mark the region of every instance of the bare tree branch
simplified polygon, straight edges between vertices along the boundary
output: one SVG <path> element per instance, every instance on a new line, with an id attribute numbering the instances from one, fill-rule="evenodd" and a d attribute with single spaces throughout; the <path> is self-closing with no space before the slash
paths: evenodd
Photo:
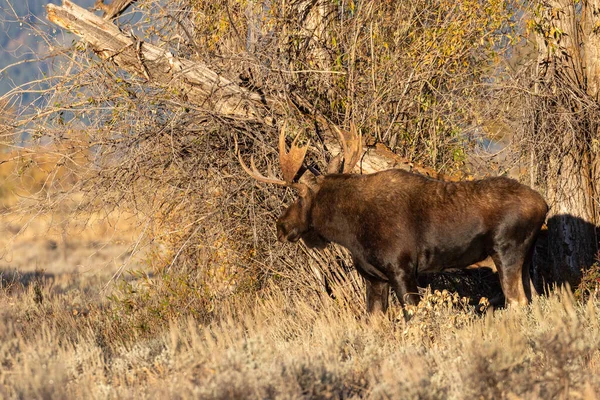
<path id="1" fill-rule="evenodd" d="M 221 76 L 201 63 L 184 60 L 157 46 L 144 42 L 138 45 L 138 38 L 124 34 L 118 27 L 69 1 L 65 0 L 61 7 L 50 3 L 47 7 L 49 20 L 63 28 L 69 30 L 82 38 L 101 58 L 115 62 L 118 66 L 129 72 L 167 87 L 173 92 L 186 97 L 195 104 L 227 116 L 247 119 L 264 122 L 257 109 L 261 103 L 261 97 L 257 94 L 240 87 L 233 82 Z"/>
<path id="2" fill-rule="evenodd" d="M 278 109 L 278 103 L 242 87 L 215 72 L 200 62 L 181 59 L 161 48 L 124 33 L 110 21 L 103 19 L 67 0 L 64 0 L 62 7 L 50 3 L 47 7 L 49 20 L 58 25 L 75 33 L 103 59 L 112 61 L 124 70 L 168 88 L 193 103 L 226 117 L 237 118 L 272 125 L 273 123 L 261 109 L 269 108 Z M 413 170 L 413 165 L 381 144 L 375 147 L 366 148 L 356 169 L 364 173 L 370 173 L 394 167 Z M 340 152 L 340 147 L 335 138 L 335 134 L 325 136 L 327 148 L 335 155 Z M 327 128 L 332 126 L 315 109 L 310 112 Z M 431 176 L 438 176 L 434 170 L 416 167 L 415 170 Z"/>

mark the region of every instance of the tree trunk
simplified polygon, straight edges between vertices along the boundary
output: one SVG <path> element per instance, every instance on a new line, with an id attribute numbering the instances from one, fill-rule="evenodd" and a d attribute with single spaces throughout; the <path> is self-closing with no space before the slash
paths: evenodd
<path id="1" fill-rule="evenodd" d="M 589 157 L 567 147 L 563 147 L 566 152 L 562 155 L 558 154 L 551 157 L 547 171 L 547 198 L 551 207 L 548 222 L 549 257 L 551 268 L 548 278 L 550 282 L 562 283 L 567 282 L 572 286 L 576 286 L 581 278 L 581 269 L 593 264 L 598 244 L 596 239 L 593 200 L 591 190 Z"/>
<path id="2" fill-rule="evenodd" d="M 600 30 L 598 29 L 600 25 L 600 0 L 588 0 L 586 3 L 586 8 L 584 24 L 584 31 L 585 43 L 584 41 L 585 66 L 587 82 L 587 92 L 590 97 L 598 103 L 600 91 Z M 590 129 L 592 134 L 590 152 L 591 177 L 594 203 L 593 202 L 596 225 L 600 224 L 600 123 L 596 119 L 592 119 Z"/>
<path id="3" fill-rule="evenodd" d="M 597 196 L 594 164 L 598 156 L 591 145 L 598 134 L 594 116 L 588 113 L 585 103 L 589 94 L 597 93 L 599 64 L 597 54 L 599 50 L 596 35 L 590 36 L 593 30 L 581 31 L 581 18 L 576 12 L 573 0 L 552 0 L 545 4 L 545 12 L 541 20 L 544 28 L 538 36 L 538 81 L 536 87 L 539 103 L 534 129 L 536 136 L 552 142 L 544 144 L 548 149 L 545 172 L 546 195 L 550 208 L 548 223 L 548 258 L 549 268 L 540 274 L 553 283 L 569 282 L 572 286 L 578 284 L 582 269 L 592 264 L 598 248 L 596 229 L 598 218 L 596 204 Z M 581 40 L 585 43 L 583 54 L 580 49 Z"/>
<path id="4" fill-rule="evenodd" d="M 331 65 L 330 57 L 322 44 L 328 40 L 327 21 L 333 11 L 334 4 L 326 0 L 321 0 L 313 1 L 300 1 L 297 6 L 298 14 L 303 17 L 301 33 L 307 40 L 310 50 L 311 58 L 309 61 L 309 67 L 318 70 L 330 70 Z"/>
<path id="5" fill-rule="evenodd" d="M 243 88 L 213 71 L 202 63 L 181 59 L 159 47 L 142 41 L 137 38 L 123 33 L 112 22 L 101 18 L 69 1 L 65 0 L 61 7 L 50 3 L 47 7 L 49 20 L 81 37 L 101 58 L 111 60 L 123 69 L 169 89 L 199 106 L 230 116 L 255 121 L 264 121 L 260 111 L 262 100 L 260 95 Z"/>

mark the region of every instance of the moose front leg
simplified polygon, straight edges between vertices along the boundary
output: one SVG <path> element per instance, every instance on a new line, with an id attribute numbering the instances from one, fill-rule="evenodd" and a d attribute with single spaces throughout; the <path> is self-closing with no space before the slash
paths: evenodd
<path id="1" fill-rule="evenodd" d="M 367 310 L 368 314 L 373 314 L 377 312 L 381 312 L 385 314 L 387 310 L 388 306 L 389 294 L 389 285 L 387 282 L 375 279 L 365 277 L 366 287 L 366 300 Z"/>
<path id="2" fill-rule="evenodd" d="M 355 268 L 364 279 L 366 284 L 366 303 L 368 315 L 378 312 L 386 313 L 388 307 L 389 295 L 389 284 L 386 280 L 386 277 L 374 266 L 354 255 L 352 257 Z"/>
<path id="3" fill-rule="evenodd" d="M 404 266 L 392 269 L 389 278 L 390 282 L 396 294 L 396 295 L 402 306 L 408 305 L 415 305 L 419 303 L 420 299 L 418 291 L 416 272 L 408 265 Z"/>

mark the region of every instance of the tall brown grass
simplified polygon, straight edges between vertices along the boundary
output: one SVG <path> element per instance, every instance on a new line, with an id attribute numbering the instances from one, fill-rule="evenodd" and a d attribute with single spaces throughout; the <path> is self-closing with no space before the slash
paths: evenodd
<path id="1" fill-rule="evenodd" d="M 461 399 L 484 398 L 572 398 L 595 399 L 600 390 L 600 301 L 592 295 L 586 303 L 575 302 L 570 293 L 562 292 L 538 299 L 530 307 L 486 312 L 482 316 L 456 296 L 445 293 L 428 293 L 407 323 L 395 307 L 389 315 L 368 319 L 329 298 L 272 288 L 243 301 L 233 295 L 209 323 L 202 324 L 190 315 L 174 319 L 149 334 L 143 334 L 96 291 L 56 291 L 57 283 L 52 286 L 41 281 L 28 286 L 4 287 L 1 293 L 3 307 L 0 313 L 0 398 L 331 398 L 448 398 Z M 78 282 L 92 288 L 95 282 Z"/>

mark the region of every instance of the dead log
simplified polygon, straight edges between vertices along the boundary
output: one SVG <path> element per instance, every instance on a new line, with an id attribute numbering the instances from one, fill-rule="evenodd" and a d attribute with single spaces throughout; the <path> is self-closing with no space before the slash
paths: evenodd
<path id="1" fill-rule="evenodd" d="M 59 26 L 72 32 L 86 42 L 101 59 L 110 60 L 123 69 L 167 88 L 172 92 L 199 106 L 227 116 L 261 121 L 260 113 L 255 109 L 261 105 L 261 97 L 241 87 L 210 69 L 201 63 L 182 59 L 159 47 L 142 41 L 137 37 L 123 33 L 118 27 L 108 20 L 103 19 L 69 1 L 65 0 L 61 6 L 51 4 L 47 5 L 48 19 Z"/>
<path id="2" fill-rule="evenodd" d="M 201 62 L 182 59 L 163 49 L 150 43 L 144 42 L 131 34 L 124 33 L 112 22 L 110 15 L 121 11 L 131 3 L 126 1 L 115 1 L 108 6 L 100 1 L 106 14 L 104 19 L 68 0 L 63 0 L 63 5 L 47 4 L 48 20 L 78 36 L 102 59 L 113 62 L 122 69 L 166 88 L 172 93 L 197 106 L 224 117 L 241 119 L 273 126 L 273 122 L 266 111 L 270 109 L 277 114 L 284 114 L 280 102 L 269 99 L 242 87 L 215 72 Z M 356 172 L 370 173 L 391 168 L 399 168 L 416 171 L 434 177 L 440 177 L 434 170 L 416 167 L 381 144 L 364 148 L 364 153 L 356 168 Z M 341 151 L 333 126 L 316 110 L 311 110 L 311 117 L 316 118 L 326 131 L 325 144 L 333 156 Z"/>

